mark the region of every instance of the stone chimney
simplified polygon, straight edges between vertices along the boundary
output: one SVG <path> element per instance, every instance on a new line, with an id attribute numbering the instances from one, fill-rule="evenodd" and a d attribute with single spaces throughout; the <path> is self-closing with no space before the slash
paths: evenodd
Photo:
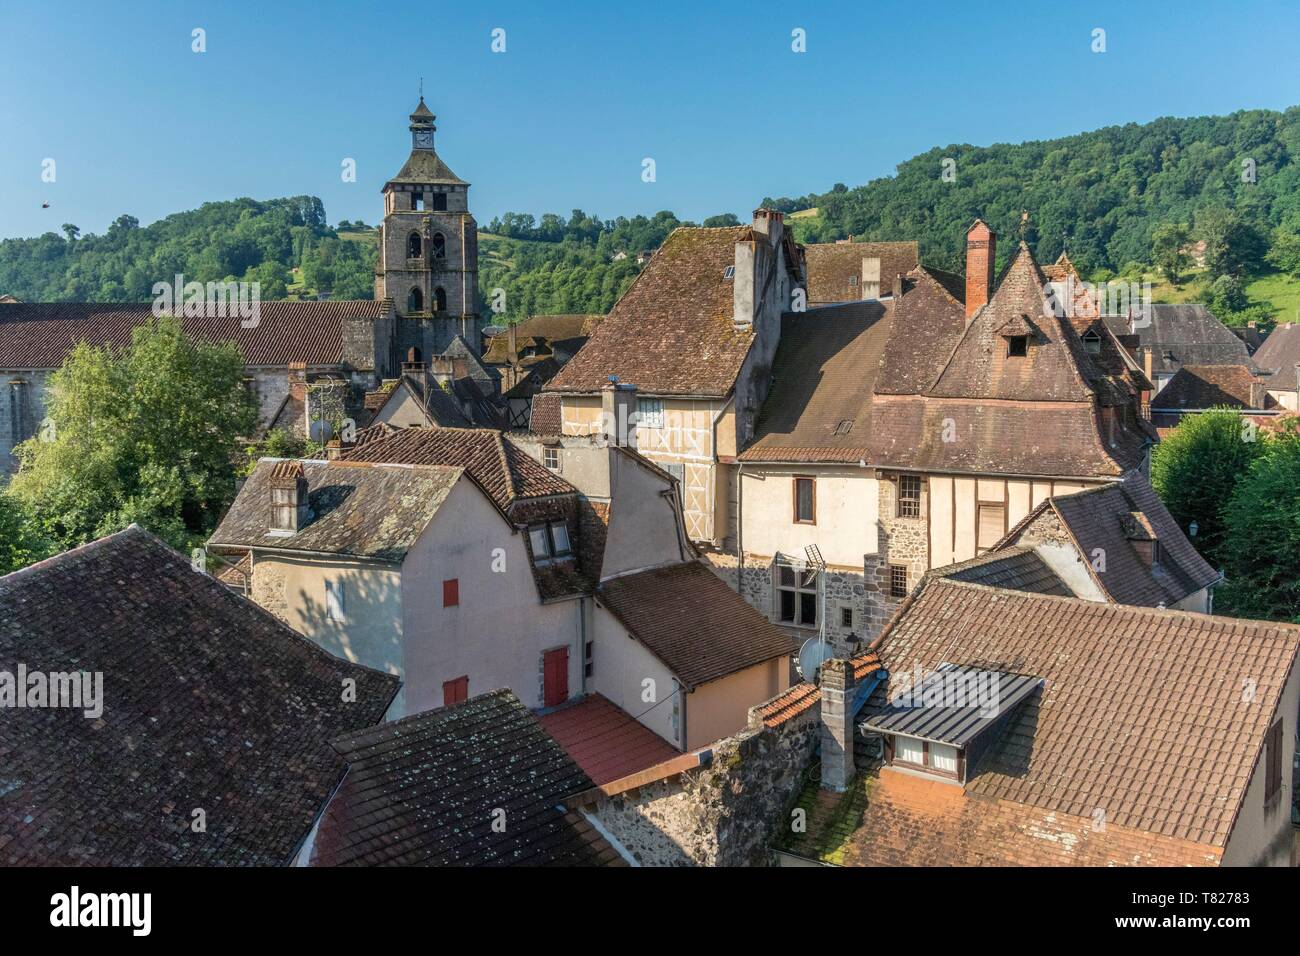
<path id="1" fill-rule="evenodd" d="M 854 752 L 854 731 L 852 710 L 855 684 L 852 661 L 846 659 L 827 659 L 821 666 L 820 674 L 821 696 L 821 787 L 836 792 L 845 792 L 855 775 Z"/>
<path id="2" fill-rule="evenodd" d="M 637 392 L 635 384 L 618 382 L 617 376 L 610 376 L 609 380 L 601 389 L 601 412 L 600 435 L 608 444 L 636 449 L 636 424 Z"/>
<path id="3" fill-rule="evenodd" d="M 781 239 L 783 235 L 783 213 L 772 209 L 764 208 L 754 210 L 752 220 L 752 227 L 754 231 L 768 237 L 770 245 L 775 246 Z"/>
<path id="4" fill-rule="evenodd" d="M 880 298 L 886 291 L 881 284 L 881 261 L 879 257 L 863 257 L 861 264 L 861 279 L 860 298 L 864 300 Z"/>
<path id="5" fill-rule="evenodd" d="M 996 234 L 981 220 L 977 219 L 968 230 L 966 257 L 966 294 L 965 311 L 968 319 L 988 301 L 992 293 L 996 252 Z"/>
<path id="6" fill-rule="evenodd" d="M 310 517 L 308 483 L 301 463 L 294 461 L 280 461 L 273 466 L 270 480 L 271 502 L 272 510 L 270 530 L 283 533 L 295 533 L 305 527 Z"/>

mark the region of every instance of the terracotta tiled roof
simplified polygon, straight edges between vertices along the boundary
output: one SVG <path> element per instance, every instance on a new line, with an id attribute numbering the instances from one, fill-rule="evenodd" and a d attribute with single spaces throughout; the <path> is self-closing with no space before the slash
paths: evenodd
<path id="1" fill-rule="evenodd" d="M 535 315 L 515 325 L 516 346 L 521 350 L 527 341 L 541 343 L 571 342 L 584 339 L 589 336 L 603 316 L 596 314 L 558 314 L 554 315 Z M 513 357 L 509 354 L 509 335 L 507 330 L 493 337 L 483 357 L 484 362 L 495 364 L 505 364 L 511 362 Z"/>
<path id="2" fill-rule="evenodd" d="M 904 295 L 892 306 L 895 333 L 890 336 L 876 381 L 875 391 L 882 394 L 922 394 L 932 386 L 967 328 L 962 296 L 958 296 L 937 278 L 937 270 L 918 268 L 906 278 Z"/>
<path id="3" fill-rule="evenodd" d="M 1085 368 L 1091 365 L 1069 321 L 1055 316 L 1043 293 L 1045 279 L 1023 242 L 988 303 L 977 313 L 929 393 L 938 397 L 976 398 L 1027 401 L 1091 401 L 1094 397 Z M 1007 358 L 1007 345 L 1000 337 L 1008 327 L 1015 336 L 1032 333 L 1026 357 Z"/>
<path id="4" fill-rule="evenodd" d="M 1077 545 L 1085 568 L 1105 594 L 1117 603 L 1155 607 L 1159 605 L 1171 606 L 1219 579 L 1218 573 L 1202 558 L 1140 472 L 1128 475 L 1122 483 L 1106 485 L 1074 494 L 1049 497 L 1008 533 L 999 547 L 1032 543 L 1037 527 L 1054 515 Z M 1143 535 L 1153 533 L 1160 546 L 1160 559 L 1150 567 L 1131 544 L 1132 522 L 1140 524 Z M 1094 564 L 1097 554 L 1104 555 L 1104 571 Z"/>
<path id="5" fill-rule="evenodd" d="M 579 353 L 550 381 L 549 390 L 564 392 L 595 392 L 607 383 L 610 374 L 636 386 L 642 394 L 725 396 L 731 390 L 754 339 L 754 332 L 733 329 L 733 281 L 724 277 L 724 268 L 735 263 L 735 246 L 746 227 L 706 228 L 678 228 L 670 235 L 611 312 L 597 327 Z"/>
<path id="6" fill-rule="evenodd" d="M 1263 380 L 1268 387 L 1280 389 L 1297 389 L 1296 365 L 1300 363 L 1300 323 L 1284 323 L 1275 327 L 1255 353 L 1253 357 L 1255 364 L 1261 369 L 1273 373 Z"/>
<path id="7" fill-rule="evenodd" d="M 1107 828 L 1138 830 L 1218 848 L 1225 844 L 1300 646 L 1300 626 L 1250 621 L 1002 590 L 928 576 L 912 599 L 896 616 L 875 646 L 892 674 L 927 671 L 945 663 L 1037 676 L 1046 687 L 1016 710 L 999 740 L 973 768 L 968 794 L 1090 820 L 1102 810 Z M 1240 692 L 1243 673 L 1255 683 L 1254 696 Z M 1231 659 L 1231 674 L 1218 664 Z"/>
<path id="8" fill-rule="evenodd" d="M 103 674 L 103 714 L 89 720 L 80 709 L 6 709 L 0 726 L 0 865 L 168 866 L 173 865 L 287 865 L 343 774 L 344 766 L 328 740 L 380 721 L 397 691 L 396 678 L 333 657 L 215 579 L 192 570 L 190 560 L 135 526 L 0 579 L 0 671 L 15 673 L 20 660 L 32 672 L 97 672 Z M 192 832 L 193 808 L 205 808 L 207 833 Z M 343 702 L 339 689 L 348 680 L 356 681 L 357 701 Z"/>
<path id="9" fill-rule="evenodd" d="M 1151 401 L 1152 410 L 1207 409 L 1222 406 L 1237 408 L 1277 408 L 1277 403 L 1267 394 L 1260 380 L 1245 365 L 1183 365 Z"/>
<path id="10" fill-rule="evenodd" d="M 679 756 L 680 752 L 673 746 L 599 694 L 594 694 L 537 718 L 541 724 L 587 775 L 599 786 L 628 776 Z"/>
<path id="11" fill-rule="evenodd" d="M 596 595 L 597 601 L 612 612 L 628 630 L 673 672 L 689 689 L 796 651 L 794 641 L 740 597 L 702 563 L 694 561 L 603 580 Z"/>
<path id="12" fill-rule="evenodd" d="M 791 687 L 787 691 L 757 708 L 757 712 L 767 727 L 776 727 L 818 705 L 820 701 L 820 688 L 813 683 L 805 681 Z M 854 666 L 854 681 L 861 682 L 881 669 L 881 660 L 875 651 L 869 650 L 851 658 Z"/>
<path id="13" fill-rule="evenodd" d="M 273 470 L 283 462 L 264 458 L 251 474 L 209 541 L 216 548 L 260 548 L 333 554 L 396 562 L 404 558 L 465 471 L 460 467 L 407 466 L 336 461 L 306 460 L 301 462 L 309 487 L 310 521 L 294 534 L 272 531 L 271 487 Z"/>
<path id="14" fill-rule="evenodd" d="M 285 301 L 262 302 L 259 326 L 243 329 L 239 318 L 185 318 L 182 325 L 191 336 L 208 341 L 235 341 L 249 366 L 286 366 L 296 361 L 314 365 L 337 365 L 342 363 L 344 318 L 378 319 L 386 314 L 387 304 L 377 301 Z M 151 303 L 37 303 L 0 305 L 0 368 L 58 368 L 76 344 L 124 347 L 130 344 L 132 330 L 152 319 Z"/>
<path id="15" fill-rule="evenodd" d="M 883 351 L 890 334 L 892 302 L 855 302 L 782 315 L 782 334 L 772 368 L 773 384 L 757 423 L 755 439 L 740 456 L 742 461 L 857 461 L 866 456 L 871 418 L 871 395 Z"/>
<path id="16" fill-rule="evenodd" d="M 592 828 L 575 826 L 561 805 L 566 798 L 593 788 L 590 779 L 509 690 L 500 690 L 338 738 L 333 744 L 347 761 L 348 774 L 321 821 L 314 858 L 318 865 L 403 866 L 571 866 L 622 865 L 622 857 Z"/>
<path id="17" fill-rule="evenodd" d="M 1006 270 L 989 304 L 967 322 L 963 305 L 929 269 L 917 268 L 905 279 L 903 296 L 888 303 L 845 306 L 843 327 L 817 326 L 821 309 L 786 318 L 773 372 L 776 380 L 759 416 L 758 437 L 739 455 L 743 461 L 862 462 L 875 467 L 991 474 L 1118 477 L 1140 463 L 1154 433 L 1136 414 L 1137 378 L 1119 380 L 1085 351 L 1074 324 L 1055 315 L 1041 292 L 1045 281 L 1025 246 Z M 1034 332 L 1027 357 L 1009 357 L 1002 329 Z M 1132 365 L 1117 354 L 1119 346 L 1108 336 L 1112 348 L 1098 357 L 1132 375 Z M 884 309 L 884 318 L 869 324 L 852 309 Z M 1114 428 L 1110 435 L 1101 409 L 1114 406 Z"/>
<path id="18" fill-rule="evenodd" d="M 1104 445 L 1097 413 L 1090 404 L 1069 402 L 1010 402 L 967 400 L 940 400 L 924 397 L 897 397 L 882 401 L 878 395 L 873 408 L 871 455 L 867 462 L 883 467 L 996 474 L 1056 476 L 1121 476 L 1141 462 L 1148 439 L 1145 432 L 1130 427 L 1117 432 L 1115 447 Z"/>
<path id="19" fill-rule="evenodd" d="M 502 511 L 508 511 L 518 499 L 546 496 L 576 494 L 575 488 L 511 442 L 501 432 L 484 429 L 444 428 L 440 429 L 402 429 L 357 445 L 343 454 L 341 461 L 448 466 L 466 469 L 489 494 Z"/>
<path id="20" fill-rule="evenodd" d="M 1106 821 L 1099 829 L 1095 816 L 1064 813 L 965 792 L 960 786 L 886 768 L 870 775 L 869 799 L 858 828 L 849 839 L 842 865 L 853 866 L 1211 866 L 1220 863 L 1221 849 Z"/>
<path id="21" fill-rule="evenodd" d="M 918 244 L 914 241 L 898 242 L 858 242 L 810 244 L 804 245 L 808 274 L 808 300 L 814 303 L 844 302 L 862 299 L 862 259 L 867 258 L 880 258 L 880 295 L 891 295 L 897 275 L 906 275 L 918 266 Z M 857 282 L 851 285 L 850 278 L 856 276 Z"/>
<path id="22" fill-rule="evenodd" d="M 540 435 L 560 435 L 562 431 L 562 399 L 560 393 L 550 392 L 543 392 L 533 397 L 530 410 L 529 432 Z"/>

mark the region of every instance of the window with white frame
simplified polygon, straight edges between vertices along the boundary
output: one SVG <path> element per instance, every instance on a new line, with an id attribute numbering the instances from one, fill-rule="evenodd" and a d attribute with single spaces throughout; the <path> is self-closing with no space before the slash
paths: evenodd
<path id="1" fill-rule="evenodd" d="M 543 463 L 545 467 L 555 472 L 560 471 L 560 459 L 558 447 L 545 447 L 543 450 Z"/>
<path id="2" fill-rule="evenodd" d="M 639 427 L 656 428 L 664 428 L 664 407 L 662 399 L 648 398 L 638 398 L 637 407 L 637 423 Z"/>
<path id="3" fill-rule="evenodd" d="M 803 569 L 787 564 L 777 564 L 775 568 L 776 586 L 776 613 L 778 622 L 803 627 L 816 627 L 818 623 L 818 575 L 815 570 Z"/>
<path id="4" fill-rule="evenodd" d="M 326 610 L 328 620 L 341 622 L 345 620 L 344 613 L 345 609 L 344 586 L 342 581 L 325 581 L 326 593 Z"/>
<path id="5" fill-rule="evenodd" d="M 899 736 L 895 738 L 894 753 L 894 761 L 923 766 L 925 762 L 924 742 L 916 738 Z"/>

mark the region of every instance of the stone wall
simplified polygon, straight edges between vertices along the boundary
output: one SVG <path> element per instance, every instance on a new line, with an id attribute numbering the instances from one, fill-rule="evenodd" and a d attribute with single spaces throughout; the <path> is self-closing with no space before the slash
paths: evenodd
<path id="1" fill-rule="evenodd" d="M 644 866 L 747 866 L 771 864 L 771 847 L 801 789 L 803 774 L 815 755 L 820 735 L 820 708 L 815 706 L 777 728 L 767 728 L 751 713 L 750 728 L 712 745 L 712 760 L 707 766 L 606 799 L 593 813 L 607 830 Z"/>
<path id="2" fill-rule="evenodd" d="M 882 606 L 881 593 L 888 594 L 887 580 L 882 593 L 874 576 L 851 569 L 834 567 L 825 572 L 825 612 L 827 616 L 826 636 L 838 657 L 856 653 L 878 634 L 896 602 Z M 752 606 L 779 626 L 800 644 L 819 634 L 817 629 L 783 625 L 774 620 L 773 559 L 765 556 L 746 554 L 744 567 L 740 572 L 740 595 Z M 702 555 L 713 571 L 733 589 L 737 591 L 737 561 L 734 555 L 718 552 L 707 552 Z M 851 623 L 845 626 L 842 613 L 846 607 L 852 612 Z"/>
<path id="3" fill-rule="evenodd" d="M 37 435 L 45 415 L 45 391 L 49 372 L 43 371 L 0 371 L 0 479 L 4 479 L 17 469 L 17 460 L 13 455 L 13 448 L 20 442 Z"/>

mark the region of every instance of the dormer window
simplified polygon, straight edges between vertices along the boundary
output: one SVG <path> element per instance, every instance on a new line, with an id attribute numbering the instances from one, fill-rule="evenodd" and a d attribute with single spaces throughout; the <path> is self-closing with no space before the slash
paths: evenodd
<path id="1" fill-rule="evenodd" d="M 529 537 L 534 561 L 540 563 L 548 562 L 552 560 L 563 560 L 571 557 L 571 544 L 566 522 L 550 522 L 529 529 Z"/>
<path id="2" fill-rule="evenodd" d="M 1101 351 L 1101 336 L 1094 330 L 1090 329 L 1081 337 L 1086 350 L 1091 355 L 1099 355 Z"/>
<path id="3" fill-rule="evenodd" d="M 891 683 L 889 703 L 869 716 L 862 724 L 868 731 L 884 737 L 886 762 L 897 769 L 934 776 L 965 785 L 982 755 L 994 746 L 1019 706 L 1045 683 L 1036 677 L 987 670 L 964 665 L 942 665 L 911 681 L 905 670 Z"/>
<path id="4" fill-rule="evenodd" d="M 270 479 L 271 519 L 268 531 L 272 534 L 284 536 L 295 534 L 309 522 L 309 487 L 302 465 L 295 461 L 280 461 L 273 466 Z"/>
<path id="5" fill-rule="evenodd" d="M 1027 356 L 1028 344 L 1028 337 L 1023 335 L 1007 336 L 1007 357 L 1023 357 Z"/>

